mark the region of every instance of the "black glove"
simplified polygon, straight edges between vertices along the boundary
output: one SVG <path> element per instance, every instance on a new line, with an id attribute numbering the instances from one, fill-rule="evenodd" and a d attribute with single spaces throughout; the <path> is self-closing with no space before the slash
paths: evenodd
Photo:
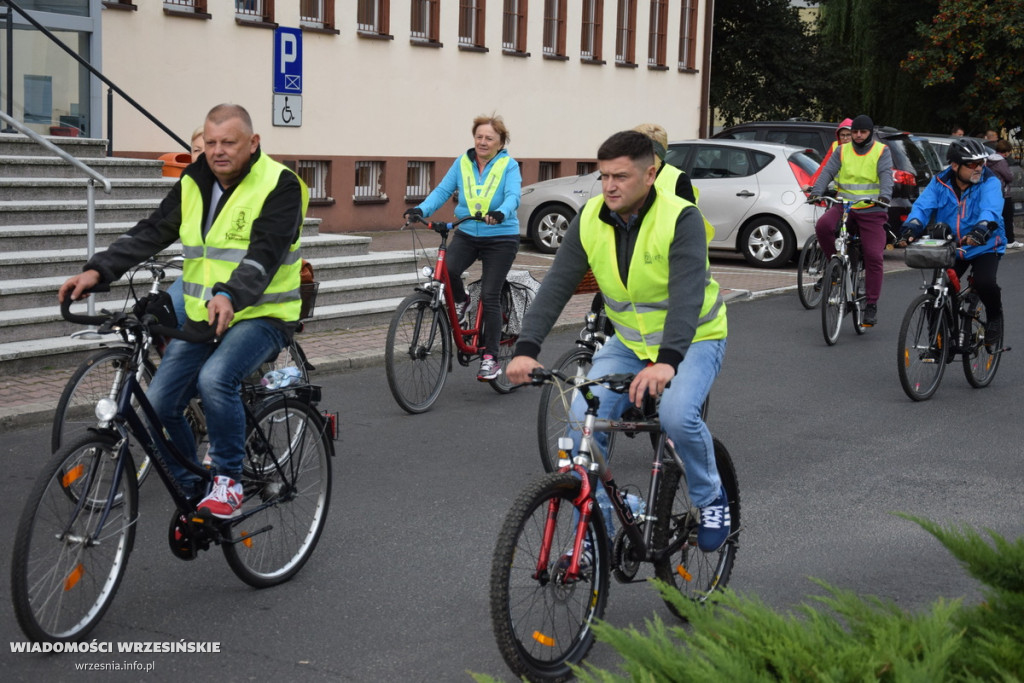
<path id="1" fill-rule="evenodd" d="M 914 240 L 920 235 L 922 228 L 921 223 L 915 219 L 904 224 L 902 232 L 900 233 L 899 240 L 902 243 L 908 243 Z"/>
<path id="2" fill-rule="evenodd" d="M 149 294 L 138 301 L 134 307 L 133 312 L 140 320 L 147 316 L 152 316 L 158 324 L 175 330 L 178 326 L 177 318 L 171 297 L 165 290 L 154 294 Z"/>
<path id="3" fill-rule="evenodd" d="M 976 245 L 981 245 L 987 243 L 990 233 L 988 227 L 988 223 L 983 221 L 974 226 L 970 232 L 963 238 L 962 242 L 969 244 L 973 242 Z"/>
<path id="4" fill-rule="evenodd" d="M 490 211 L 485 215 L 494 219 L 497 223 L 501 223 L 504 221 L 505 217 L 503 213 L 499 211 Z"/>
<path id="5" fill-rule="evenodd" d="M 412 221 L 416 219 L 422 219 L 424 215 L 422 210 L 414 207 L 406 210 L 404 214 L 404 218 L 408 221 Z"/>

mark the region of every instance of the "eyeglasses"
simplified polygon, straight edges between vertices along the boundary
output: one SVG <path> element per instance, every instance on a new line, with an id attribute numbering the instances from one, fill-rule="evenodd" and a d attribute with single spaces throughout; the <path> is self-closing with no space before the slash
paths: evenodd
<path id="1" fill-rule="evenodd" d="M 848 132 L 840 132 L 837 136 L 841 139 L 851 139 L 852 137 L 852 133 Z"/>
<path id="2" fill-rule="evenodd" d="M 970 169 L 976 169 L 985 166 L 986 162 L 985 160 L 975 160 L 977 161 L 963 162 L 962 165 Z"/>

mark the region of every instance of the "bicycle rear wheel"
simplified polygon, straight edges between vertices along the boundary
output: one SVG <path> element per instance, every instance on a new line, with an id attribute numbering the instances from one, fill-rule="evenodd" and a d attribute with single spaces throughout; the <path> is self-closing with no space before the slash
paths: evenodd
<path id="1" fill-rule="evenodd" d="M 738 549 L 738 540 L 741 527 L 739 486 L 734 465 L 726 448 L 718 439 L 713 439 L 716 463 L 722 483 L 727 493 L 732 533 L 720 549 L 711 553 L 704 553 L 697 548 L 696 539 L 699 522 L 699 512 L 690 499 L 685 474 L 673 459 L 666 463 L 659 488 L 655 512 L 657 516 L 652 537 L 653 548 L 660 549 L 678 545 L 678 549 L 654 564 L 656 577 L 670 584 L 691 600 L 702 601 L 713 592 L 723 589 L 727 585 Z M 681 617 L 672 604 L 666 601 L 671 611 Z"/>
<path id="2" fill-rule="evenodd" d="M 242 483 L 244 491 L 241 519 L 232 524 L 232 541 L 223 545 L 225 557 L 231 569 L 241 580 L 257 588 L 273 586 L 289 580 L 301 569 L 315 549 L 326 521 L 330 500 L 333 444 L 322 416 L 305 401 L 286 395 L 277 395 L 265 402 L 256 412 L 247 439 Z"/>
<path id="3" fill-rule="evenodd" d="M 507 372 L 507 367 L 514 355 L 514 349 L 517 338 L 517 336 L 502 341 L 495 358 L 498 364 L 501 369 L 501 373 L 494 379 L 488 382 L 492 389 L 501 394 L 507 394 L 513 391 L 517 387 L 508 379 Z"/>
<path id="4" fill-rule="evenodd" d="M 98 350 L 82 362 L 65 385 L 57 404 L 51 429 L 51 452 L 55 452 L 64 444 L 78 439 L 91 427 L 100 426 L 95 416 L 95 408 L 99 399 L 119 392 L 125 378 L 124 373 L 129 366 L 133 350 L 126 346 L 116 346 Z M 139 370 L 137 377 L 143 389 L 147 389 L 155 370 L 147 361 Z M 136 470 L 137 479 L 141 485 L 150 470 L 150 461 L 148 457 L 142 457 Z"/>
<path id="5" fill-rule="evenodd" d="M 116 472 L 118 438 L 112 434 L 87 433 L 81 437 L 67 442 L 50 460 L 36 481 L 25 505 L 16 532 L 12 562 L 12 599 L 17 620 L 24 633 L 33 641 L 70 641 L 82 638 L 97 624 L 112 602 L 125 571 L 134 541 L 137 516 L 137 487 L 130 456 L 126 455 L 120 475 Z M 66 490 L 72 486 L 78 487 L 78 493 L 70 496 Z"/>
<path id="6" fill-rule="evenodd" d="M 833 257 L 827 264 L 822 284 L 822 328 L 825 340 L 828 345 L 833 345 L 837 342 L 842 320 L 846 310 L 847 300 L 845 268 L 843 262 L 838 258 Z"/>
<path id="7" fill-rule="evenodd" d="M 822 280 L 826 264 L 825 255 L 818 242 L 816 235 L 811 235 L 805 242 L 798 260 L 797 280 L 799 300 L 806 309 L 813 309 L 820 303 L 821 299 Z"/>
<path id="8" fill-rule="evenodd" d="M 901 384 L 907 396 L 916 401 L 928 400 L 938 388 L 945 369 L 947 356 L 950 352 L 947 321 L 942 309 L 936 309 L 934 296 L 922 294 L 913 301 L 904 316 L 899 333 L 898 348 L 898 371 Z"/>
<path id="9" fill-rule="evenodd" d="M 429 409 L 439 396 L 444 384 L 451 363 L 452 351 L 452 337 L 449 320 L 444 311 L 431 309 L 432 296 L 424 292 L 416 292 L 404 300 L 397 309 L 388 329 L 385 353 L 385 366 L 389 389 L 400 407 L 412 414 L 422 413 Z"/>
<path id="10" fill-rule="evenodd" d="M 867 326 L 863 325 L 863 319 L 865 312 L 866 300 L 865 287 L 866 289 L 865 271 L 861 258 L 851 259 L 851 267 L 854 273 L 853 290 L 851 294 L 855 303 L 851 304 L 851 320 L 853 328 L 857 335 L 862 335 L 867 331 Z"/>
<path id="11" fill-rule="evenodd" d="M 580 663 L 594 644 L 593 622 L 603 616 L 609 588 L 608 544 L 600 511 L 596 504 L 585 533 L 585 541 L 591 545 L 588 569 L 582 559 L 579 579 L 566 577 L 570 552 L 574 546 L 576 530 L 573 500 L 579 493 L 582 482 L 570 473 L 555 473 L 535 481 L 519 495 L 505 519 L 494 551 L 490 584 L 490 603 L 492 626 L 500 652 L 514 674 L 536 680 L 565 680 L 571 677 L 570 665 Z M 548 514 L 553 515 L 554 525 L 546 563 L 540 565 Z"/>
<path id="12" fill-rule="evenodd" d="M 985 338 L 986 330 L 987 316 L 983 316 L 984 307 L 976 295 L 969 295 L 968 318 L 962 316 L 961 319 L 968 328 L 965 332 L 966 345 L 962 357 L 963 366 L 966 378 L 973 388 L 982 388 L 988 386 L 994 378 L 1002 355 L 999 350 L 1002 346 L 1002 338 L 994 340 Z"/>

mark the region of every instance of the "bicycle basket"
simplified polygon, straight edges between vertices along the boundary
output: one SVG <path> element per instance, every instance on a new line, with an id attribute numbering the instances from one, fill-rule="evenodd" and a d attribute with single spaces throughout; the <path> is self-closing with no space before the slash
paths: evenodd
<path id="1" fill-rule="evenodd" d="M 906 266 L 922 269 L 945 268 L 953 266 L 956 256 L 956 249 L 953 243 L 944 240 L 924 239 L 907 244 L 904 255 Z"/>
<path id="2" fill-rule="evenodd" d="M 540 286 L 539 282 L 526 270 L 512 270 L 506 275 L 506 280 L 502 288 L 501 303 L 504 321 L 502 333 L 505 337 L 518 335 L 522 328 L 522 321 L 526 311 Z M 468 310 L 471 317 L 475 315 L 481 289 L 481 281 L 477 280 L 467 285 L 467 291 L 469 298 L 469 305 Z"/>

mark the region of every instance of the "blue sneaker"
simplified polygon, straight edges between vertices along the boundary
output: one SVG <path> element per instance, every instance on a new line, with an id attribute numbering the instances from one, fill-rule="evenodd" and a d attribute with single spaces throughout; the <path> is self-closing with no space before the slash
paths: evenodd
<path id="1" fill-rule="evenodd" d="M 697 544 L 700 550 L 708 553 L 717 551 L 726 541 L 731 531 L 730 512 L 726 493 L 723 486 L 718 497 L 708 505 L 700 509 L 700 524 L 697 536 Z"/>

